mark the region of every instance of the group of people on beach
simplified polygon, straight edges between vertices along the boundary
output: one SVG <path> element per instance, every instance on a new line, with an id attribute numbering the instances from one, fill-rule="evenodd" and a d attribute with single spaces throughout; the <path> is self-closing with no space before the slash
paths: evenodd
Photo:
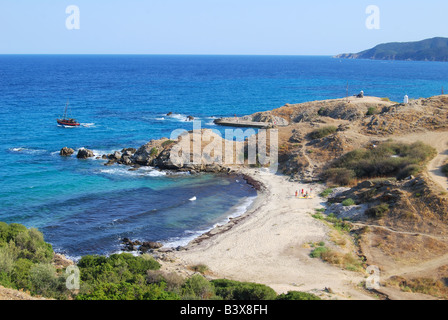
<path id="1" fill-rule="evenodd" d="M 295 197 L 304 198 L 311 198 L 312 196 L 312 187 L 309 191 L 304 189 L 298 190 L 296 190 L 295 195 Z"/>

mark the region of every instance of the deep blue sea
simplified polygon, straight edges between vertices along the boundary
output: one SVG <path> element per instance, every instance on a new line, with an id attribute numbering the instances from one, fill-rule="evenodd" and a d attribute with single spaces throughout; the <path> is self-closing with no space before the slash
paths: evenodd
<path id="1" fill-rule="evenodd" d="M 234 177 L 206 175 L 171 175 L 149 168 L 133 171 L 121 166 L 104 167 L 104 160 L 79 160 L 75 157 L 63 158 L 57 154 L 62 147 L 89 148 L 99 155 L 127 147 L 137 148 L 150 140 L 169 136 L 174 129 L 192 129 L 192 124 L 184 120 L 189 114 L 202 121 L 202 126 L 222 130 L 213 125 L 214 117 L 240 115 L 268 110 L 290 103 L 345 97 L 348 82 L 350 96 L 362 90 L 367 94 L 401 101 L 406 93 L 411 98 L 427 97 L 440 94 L 443 86 L 448 90 L 448 63 L 353 60 L 341 60 L 327 57 L 291 56 L 186 56 L 154 55 L 0 55 L 0 150 L 3 162 L 0 168 L 0 221 L 15 222 L 40 229 L 56 250 L 74 258 L 87 254 L 107 254 L 120 251 L 120 238 L 125 237 L 147 241 L 159 241 L 172 246 L 185 244 L 195 236 L 226 220 L 228 216 L 242 213 L 257 194 L 250 186 Z M 82 124 L 78 129 L 57 127 L 56 118 L 61 116 L 68 100 L 72 116 Z M 168 112 L 176 113 L 174 118 L 165 117 Z M 195 195 L 198 201 L 188 201 Z"/>

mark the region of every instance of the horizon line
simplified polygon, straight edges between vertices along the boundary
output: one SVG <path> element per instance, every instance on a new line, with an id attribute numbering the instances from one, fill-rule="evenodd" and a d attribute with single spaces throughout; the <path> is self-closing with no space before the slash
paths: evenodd
<path id="1" fill-rule="evenodd" d="M 0 56 L 11 55 L 125 55 L 158 56 L 164 55 L 177 56 L 307 56 L 334 57 L 334 54 L 230 54 L 232 53 L 227 54 L 211 53 L 212 54 L 204 53 L 0 53 Z"/>

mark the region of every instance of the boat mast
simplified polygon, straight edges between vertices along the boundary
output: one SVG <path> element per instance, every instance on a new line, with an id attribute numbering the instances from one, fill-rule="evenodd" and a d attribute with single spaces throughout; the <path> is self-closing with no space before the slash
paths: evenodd
<path id="1" fill-rule="evenodd" d="M 68 99 L 67 101 L 64 113 L 64 117 L 63 118 L 64 120 L 67 119 L 67 112 L 69 101 Z"/>

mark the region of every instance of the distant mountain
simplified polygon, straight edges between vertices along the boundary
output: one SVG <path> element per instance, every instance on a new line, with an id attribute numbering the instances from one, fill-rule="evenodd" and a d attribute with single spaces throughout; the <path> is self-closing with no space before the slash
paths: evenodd
<path id="1" fill-rule="evenodd" d="M 335 58 L 354 59 L 392 60 L 428 61 L 441 61 L 448 62 L 448 38 L 437 37 L 435 38 L 414 42 L 398 42 L 382 44 L 378 45 L 374 48 L 353 54 L 342 54 L 335 56 Z"/>

